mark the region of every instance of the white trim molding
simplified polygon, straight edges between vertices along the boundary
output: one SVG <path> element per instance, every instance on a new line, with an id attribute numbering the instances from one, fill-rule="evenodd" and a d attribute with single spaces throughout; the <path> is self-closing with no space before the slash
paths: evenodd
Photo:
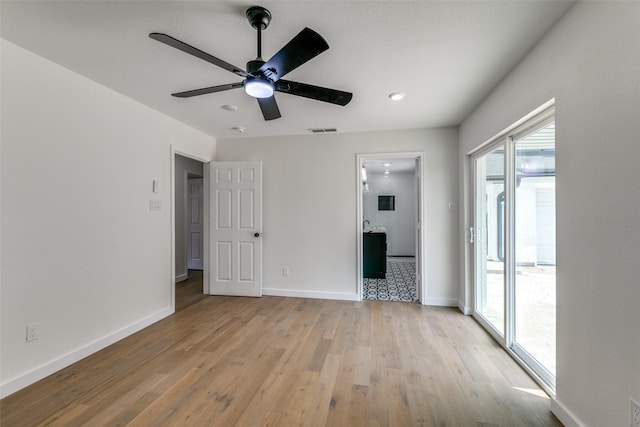
<path id="1" fill-rule="evenodd" d="M 288 297 L 303 298 L 322 299 L 335 300 L 356 301 L 360 300 L 357 293 L 324 292 L 300 290 L 283 289 L 267 288 L 263 288 L 261 293 L 265 296 L 275 296 Z"/>
<path id="2" fill-rule="evenodd" d="M 427 297 L 422 301 L 424 301 L 423 305 L 430 306 L 453 307 L 457 307 L 459 306 L 458 301 L 459 300 L 447 298 L 433 298 Z"/>
<path id="3" fill-rule="evenodd" d="M 551 399 L 550 408 L 552 413 L 562 422 L 565 427 L 581 427 L 585 425 L 585 424 L 579 421 L 576 416 L 572 413 L 560 402 L 556 399 Z"/>
<path id="4" fill-rule="evenodd" d="M 465 305 L 462 300 L 458 300 L 457 306 L 461 312 L 465 315 L 472 315 L 473 311 L 472 307 L 470 306 Z"/>
<path id="5" fill-rule="evenodd" d="M 97 352 L 167 317 L 174 313 L 173 308 L 166 308 L 162 310 L 112 333 L 78 348 L 51 361 L 18 376 L 8 380 L 0 385 L 0 398 L 3 398 L 44 378 L 83 359 L 88 356 Z"/>

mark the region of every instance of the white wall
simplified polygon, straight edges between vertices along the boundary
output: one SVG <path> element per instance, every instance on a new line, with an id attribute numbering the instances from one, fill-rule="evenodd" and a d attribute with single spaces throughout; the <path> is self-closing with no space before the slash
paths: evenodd
<path id="1" fill-rule="evenodd" d="M 263 160 L 263 274 L 265 293 L 277 292 L 292 295 L 337 298 L 355 298 L 357 294 L 357 244 L 359 219 L 356 214 L 359 171 L 356 164 L 356 153 L 404 152 L 424 151 L 426 183 L 423 193 L 426 209 L 426 246 L 427 302 L 457 305 L 458 293 L 457 213 L 447 211 L 448 202 L 455 200 L 457 193 L 457 128 L 452 128 L 341 134 L 332 134 L 244 139 L 220 140 L 217 145 L 217 161 Z M 282 277 L 282 267 L 290 267 L 289 277 Z"/>
<path id="2" fill-rule="evenodd" d="M 1 394 L 8 394 L 158 319 L 171 313 L 171 222 L 170 187 L 171 144 L 182 151 L 210 158 L 215 154 L 215 140 L 117 93 L 3 40 L 1 44 L 2 123 L 1 136 L 2 223 L 1 228 Z M 25 324 L 39 323 L 39 340 L 25 343 Z M 162 199 L 162 211 L 148 211 L 151 198 Z M 159 180 L 160 193 L 152 193 L 153 179 Z"/>
<path id="3" fill-rule="evenodd" d="M 469 173 L 464 155 L 554 96 L 556 100 L 557 331 L 557 398 L 551 407 L 566 425 L 603 426 L 629 426 L 629 396 L 640 401 L 640 282 L 637 265 L 640 252 L 640 193 L 637 188 L 640 177 L 640 24 L 640 2 L 578 2 L 478 108 L 462 123 L 460 131 L 460 169 L 464 174 L 461 195 L 470 194 Z M 468 280 L 470 260 L 469 245 L 463 245 L 460 252 L 464 257 L 461 272 Z M 471 226 L 469 205 L 466 205 L 463 226 Z M 470 280 L 462 295 L 470 305 Z"/>
<path id="4" fill-rule="evenodd" d="M 364 218 L 369 220 L 371 226 L 385 227 L 387 231 L 387 256 L 415 256 L 415 248 L 417 193 L 414 173 L 390 173 L 386 178 L 381 174 L 369 174 L 368 179 L 369 192 L 363 192 L 363 210 Z M 378 211 L 378 195 L 395 195 L 395 211 Z"/>
<path id="5" fill-rule="evenodd" d="M 197 175 L 201 177 L 204 177 L 203 163 L 180 155 L 176 155 L 174 165 L 175 187 L 175 270 L 176 282 L 186 280 L 188 275 L 187 262 L 187 219 L 186 210 L 187 206 L 186 193 L 186 184 L 187 174 Z"/>

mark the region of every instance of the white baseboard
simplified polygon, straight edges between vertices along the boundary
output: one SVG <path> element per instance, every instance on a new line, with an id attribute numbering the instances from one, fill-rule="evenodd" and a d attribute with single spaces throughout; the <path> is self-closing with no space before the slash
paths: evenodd
<path id="1" fill-rule="evenodd" d="M 428 297 L 423 301 L 423 305 L 435 306 L 452 307 L 457 307 L 459 302 L 455 299 L 441 298 L 432 298 Z"/>
<path id="2" fill-rule="evenodd" d="M 551 412 L 562 422 L 565 427 L 580 427 L 584 426 L 584 423 L 580 422 L 577 417 L 573 414 L 560 402 L 556 399 L 551 399 Z"/>
<path id="3" fill-rule="evenodd" d="M 187 280 L 188 276 L 188 271 L 187 273 L 181 274 L 176 276 L 175 279 L 175 283 L 181 282 L 182 281 Z"/>
<path id="4" fill-rule="evenodd" d="M 459 300 L 457 306 L 461 312 L 465 315 L 471 315 L 473 312 L 472 308 L 468 306 L 465 306 L 463 302 Z"/>
<path id="5" fill-rule="evenodd" d="M 335 300 L 360 301 L 360 299 L 357 293 L 325 292 L 298 290 L 267 288 L 263 288 L 262 294 L 266 296 L 277 296 L 302 298 L 325 299 Z M 458 307 L 458 301 L 454 299 L 436 298 L 427 298 L 423 305 L 451 307 Z"/>
<path id="6" fill-rule="evenodd" d="M 325 299 L 336 300 L 359 301 L 360 299 L 356 293 L 324 292 L 313 291 L 295 290 L 286 289 L 262 288 L 262 294 L 266 296 L 274 296 L 293 297 L 302 298 Z"/>
<path id="7" fill-rule="evenodd" d="M 164 318 L 174 313 L 173 308 L 166 308 L 143 319 L 83 346 L 18 376 L 8 380 L 0 385 L 0 398 L 3 398 L 44 378 L 122 339 L 127 337 Z"/>

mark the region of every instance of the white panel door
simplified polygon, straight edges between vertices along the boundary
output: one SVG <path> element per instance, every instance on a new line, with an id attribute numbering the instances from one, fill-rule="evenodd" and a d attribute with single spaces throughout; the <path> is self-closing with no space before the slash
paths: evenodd
<path id="1" fill-rule="evenodd" d="M 200 178 L 196 179 L 187 179 L 188 201 L 187 218 L 187 263 L 188 269 L 199 270 L 203 270 L 203 229 L 204 225 L 203 220 L 203 179 Z"/>
<path id="2" fill-rule="evenodd" d="M 261 162 L 211 162 L 210 167 L 210 258 L 209 293 L 215 295 L 262 296 L 262 283 L 261 279 L 262 261 L 261 255 L 262 203 L 261 178 L 262 171 Z"/>

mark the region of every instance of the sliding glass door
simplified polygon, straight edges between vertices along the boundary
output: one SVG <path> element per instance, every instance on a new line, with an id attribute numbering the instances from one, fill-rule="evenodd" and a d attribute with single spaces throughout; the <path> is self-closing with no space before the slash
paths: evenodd
<path id="1" fill-rule="evenodd" d="M 474 246 L 475 256 L 475 301 L 474 314 L 489 331 L 551 389 L 555 388 L 556 315 L 555 198 L 555 126 L 553 110 L 548 110 L 498 139 L 486 149 L 473 156 L 475 191 L 474 195 L 476 238 Z"/>
<path id="2" fill-rule="evenodd" d="M 485 154 L 478 156 L 475 160 L 476 186 L 475 190 L 476 210 L 475 227 L 476 250 L 476 311 L 500 337 L 504 335 L 505 294 L 504 289 L 504 226 L 503 220 L 504 200 L 504 175 L 505 153 L 503 144 L 499 144 Z"/>
<path id="3" fill-rule="evenodd" d="M 555 124 L 552 117 L 531 129 L 513 137 L 515 164 L 514 227 L 515 247 L 513 251 L 515 260 L 513 350 L 525 361 L 536 368 L 536 372 L 548 383 L 553 384 L 555 376 L 556 334 L 556 279 L 555 268 L 556 264 L 555 229 Z"/>

